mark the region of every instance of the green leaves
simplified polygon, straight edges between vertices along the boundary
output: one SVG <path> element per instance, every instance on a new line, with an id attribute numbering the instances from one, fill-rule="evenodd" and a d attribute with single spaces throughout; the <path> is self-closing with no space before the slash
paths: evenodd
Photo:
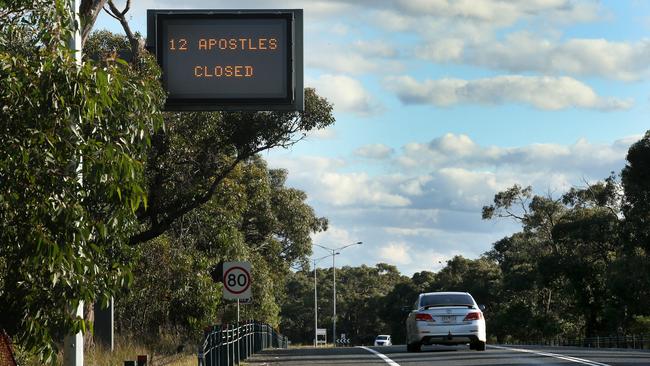
<path id="1" fill-rule="evenodd" d="M 647 314 L 650 285 L 647 274 L 650 261 L 646 251 L 647 241 L 643 240 L 648 226 L 645 218 L 649 217 L 650 207 L 645 200 L 649 176 L 645 167 L 650 156 L 650 134 L 632 146 L 628 154 L 628 165 L 623 169 L 621 186 L 613 173 L 605 179 L 582 188 L 572 188 L 559 199 L 534 195 L 530 187 L 523 189 L 517 185 L 495 195 L 494 204 L 483 208 L 483 218 L 506 217 L 521 222 L 521 231 L 495 242 L 487 257 L 497 262 L 503 274 L 501 303 L 496 312 L 496 326 L 499 337 L 512 336 L 521 340 L 527 337 L 581 336 L 607 335 L 617 332 L 619 328 L 634 324 L 632 315 Z M 535 333 L 521 334 L 520 329 L 534 329 Z M 530 324 L 523 328 L 519 319 L 525 319 Z M 518 319 L 517 324 L 512 323 L 512 319 Z"/>
<path id="2" fill-rule="evenodd" d="M 631 146 L 626 157 L 627 163 L 621 173 L 622 180 L 625 196 L 623 208 L 623 212 L 626 220 L 626 232 L 632 244 L 644 248 L 646 252 L 650 252 L 650 141 L 650 131 L 648 131 L 643 138 Z"/>
<path id="3" fill-rule="evenodd" d="M 122 62 L 99 63 L 89 60 L 78 67 L 66 45 L 73 26 L 68 1 L 58 0 L 53 4 L 48 1 L 25 2 L 26 11 L 19 9 L 0 24 L 0 226 L 0 258 L 6 265 L 0 269 L 0 324 L 26 349 L 41 356 L 42 361 L 52 360 L 63 335 L 79 330 L 88 331 L 88 324 L 72 316 L 68 310 L 80 301 L 91 302 L 98 296 L 106 297 L 130 281 L 130 249 L 125 242 L 137 225 L 135 214 L 146 202 L 142 162 L 149 145 L 150 135 L 163 124 L 160 109 L 164 96 L 158 81 L 158 73 L 151 60 L 144 60 L 138 69 Z"/>

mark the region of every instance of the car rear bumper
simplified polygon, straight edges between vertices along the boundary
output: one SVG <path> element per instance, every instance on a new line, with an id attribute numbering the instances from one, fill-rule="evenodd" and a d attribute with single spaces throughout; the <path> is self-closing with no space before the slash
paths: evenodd
<path id="1" fill-rule="evenodd" d="M 460 344 L 473 343 L 479 341 L 479 337 L 474 334 L 454 334 L 450 335 L 449 334 L 445 335 L 432 335 L 424 336 L 421 340 L 421 344 L 432 344 L 453 345 Z"/>
<path id="2" fill-rule="evenodd" d="M 472 324 L 444 325 L 430 325 L 418 324 L 417 328 L 417 338 L 424 344 L 458 344 L 469 343 L 479 341 L 486 342 L 486 334 L 484 324 L 476 322 Z"/>

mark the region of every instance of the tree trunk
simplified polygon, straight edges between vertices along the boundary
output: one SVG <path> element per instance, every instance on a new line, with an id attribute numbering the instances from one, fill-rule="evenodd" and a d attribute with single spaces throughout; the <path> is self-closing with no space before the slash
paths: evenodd
<path id="1" fill-rule="evenodd" d="M 94 307 L 94 302 L 88 301 L 84 303 L 84 317 L 85 321 L 90 323 L 94 323 L 95 318 Z M 94 342 L 93 331 L 90 330 L 90 327 L 87 326 L 84 335 L 84 349 L 89 350 L 95 346 Z"/>

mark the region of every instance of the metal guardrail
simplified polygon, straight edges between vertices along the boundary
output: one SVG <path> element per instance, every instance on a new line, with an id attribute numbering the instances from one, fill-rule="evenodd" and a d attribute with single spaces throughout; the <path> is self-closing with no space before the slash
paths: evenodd
<path id="1" fill-rule="evenodd" d="M 249 322 L 245 323 L 220 325 L 213 326 L 211 330 L 205 335 L 204 341 L 200 347 L 198 358 L 199 366 L 226 366 L 239 365 L 244 360 L 256 353 L 267 348 L 288 348 L 288 338 L 277 332 L 271 325 L 265 323 Z"/>
<path id="2" fill-rule="evenodd" d="M 561 338 L 547 339 L 532 341 L 520 342 L 522 341 L 508 342 L 507 343 L 515 345 L 533 345 L 556 346 L 581 347 L 592 348 L 610 348 L 633 349 L 646 349 L 650 350 L 650 334 L 643 334 L 639 335 L 602 336 L 583 338 Z"/>

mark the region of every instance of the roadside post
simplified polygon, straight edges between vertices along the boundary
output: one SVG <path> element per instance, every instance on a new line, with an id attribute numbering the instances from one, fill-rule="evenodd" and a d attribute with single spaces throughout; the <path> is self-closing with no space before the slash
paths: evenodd
<path id="1" fill-rule="evenodd" d="M 246 304 L 249 303 L 252 296 L 251 285 L 251 264 L 248 262 L 224 262 L 222 279 L 223 283 L 223 297 L 227 300 L 236 300 L 237 308 L 237 323 L 239 326 L 240 318 L 240 300 L 244 300 Z"/>
<path id="2" fill-rule="evenodd" d="M 83 366 L 84 362 L 84 348 L 83 335 L 80 329 L 76 334 L 66 334 L 64 337 L 63 362 L 63 366 Z M 74 56 L 77 66 L 81 66 L 82 62 L 82 38 L 80 32 L 81 23 L 79 15 L 79 11 L 81 4 L 81 0 L 68 0 L 73 14 L 73 18 L 76 24 L 68 43 L 68 48 L 74 51 Z M 84 301 L 79 301 L 76 308 L 69 307 L 65 310 L 73 316 L 83 318 Z M 81 174 L 83 161 L 81 156 L 77 168 L 79 184 L 83 185 L 82 175 Z M 71 124 L 78 123 L 71 120 Z"/>

